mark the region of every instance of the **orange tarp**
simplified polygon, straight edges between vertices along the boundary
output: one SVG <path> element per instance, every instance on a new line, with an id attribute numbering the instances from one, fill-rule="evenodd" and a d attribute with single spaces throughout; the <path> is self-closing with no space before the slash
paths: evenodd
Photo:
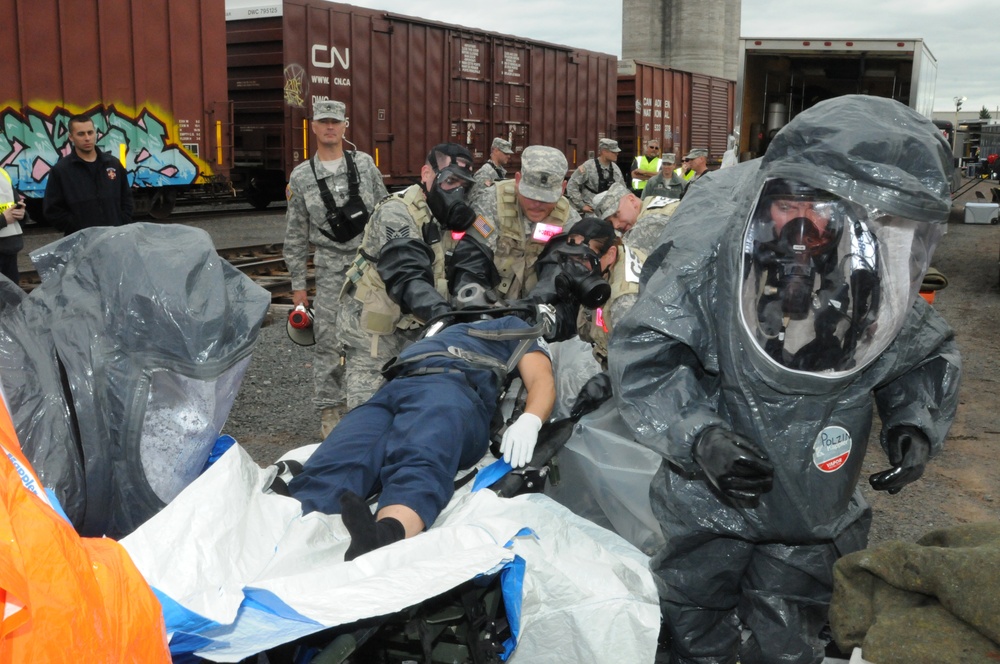
<path id="1" fill-rule="evenodd" d="M 4 400 L 0 409 L 0 609 L 0 664 L 79 661 L 116 663 L 132 662 L 151 663 L 170 661 L 160 604 L 124 549 L 113 539 L 81 538 L 69 523 L 53 509 L 31 466 L 23 456 Z"/>

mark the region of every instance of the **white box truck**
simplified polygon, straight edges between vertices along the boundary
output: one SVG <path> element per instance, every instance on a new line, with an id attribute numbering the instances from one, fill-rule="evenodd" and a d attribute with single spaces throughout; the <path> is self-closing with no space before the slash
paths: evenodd
<path id="1" fill-rule="evenodd" d="M 922 39 L 841 39 L 741 38 L 734 115 L 734 131 L 741 161 L 761 156 L 775 133 L 798 113 L 825 99 L 848 94 L 865 94 L 896 99 L 931 119 L 936 84 L 937 62 Z"/>

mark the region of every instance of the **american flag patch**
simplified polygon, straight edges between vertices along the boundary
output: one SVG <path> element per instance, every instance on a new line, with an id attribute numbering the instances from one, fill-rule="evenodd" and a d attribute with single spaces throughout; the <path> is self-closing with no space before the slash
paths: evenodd
<path id="1" fill-rule="evenodd" d="M 494 227 L 486 218 L 481 215 L 479 215 L 473 223 L 472 226 L 482 237 L 489 238 L 495 231 Z"/>

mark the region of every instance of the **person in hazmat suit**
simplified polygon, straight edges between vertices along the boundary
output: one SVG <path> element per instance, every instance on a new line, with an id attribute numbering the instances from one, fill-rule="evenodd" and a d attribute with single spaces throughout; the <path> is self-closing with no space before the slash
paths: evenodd
<path id="1" fill-rule="evenodd" d="M 712 174 L 684 198 L 643 269 L 639 299 L 616 326 L 609 344 L 610 374 L 619 409 L 638 440 L 665 459 L 652 482 L 649 497 L 667 543 L 652 559 L 674 663 L 820 662 L 835 559 L 865 546 L 872 513 L 857 488 L 873 420 L 873 402 L 881 420 L 880 440 L 892 467 L 869 476 L 873 488 L 895 493 L 922 475 L 926 461 L 940 451 L 957 408 L 960 359 L 951 328 L 917 293 L 950 211 L 951 151 L 931 122 L 894 100 L 848 95 L 826 101 L 799 114 L 775 138 L 762 158 Z"/>

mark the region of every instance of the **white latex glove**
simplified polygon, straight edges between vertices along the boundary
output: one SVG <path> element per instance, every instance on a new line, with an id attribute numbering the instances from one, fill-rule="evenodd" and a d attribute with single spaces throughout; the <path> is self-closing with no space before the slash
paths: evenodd
<path id="1" fill-rule="evenodd" d="M 525 466 L 531 458 L 537 441 L 538 433 L 542 425 L 540 418 L 530 413 L 523 413 L 515 422 L 508 427 L 503 436 L 500 448 L 504 460 L 514 468 Z"/>

